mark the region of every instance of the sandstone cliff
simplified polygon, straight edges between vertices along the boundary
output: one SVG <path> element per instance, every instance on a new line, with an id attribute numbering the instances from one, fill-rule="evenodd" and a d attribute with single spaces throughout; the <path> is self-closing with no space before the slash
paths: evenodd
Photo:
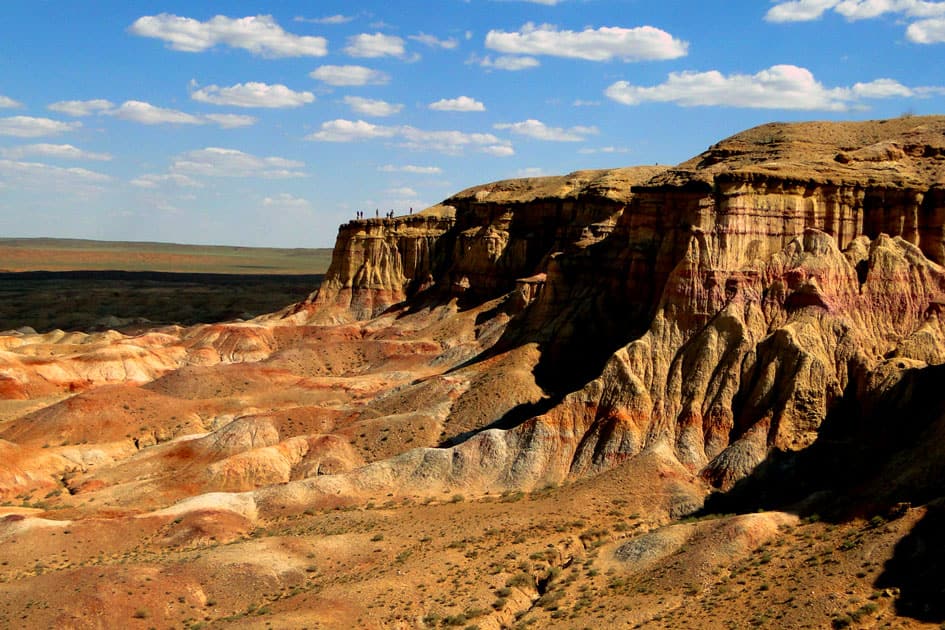
<path id="1" fill-rule="evenodd" d="M 750 473 L 774 449 L 801 450 L 814 442 L 825 419 L 857 391 L 857 382 L 896 356 L 927 364 L 941 363 L 943 332 L 938 316 L 945 295 L 945 118 L 928 117 L 854 123 L 769 124 L 736 135 L 672 169 L 646 168 L 574 173 L 563 177 L 507 181 L 468 189 L 444 202 L 456 215 L 427 232 L 422 249 L 438 255 L 416 256 L 416 246 L 381 248 L 351 242 L 395 241 L 403 228 L 399 220 L 340 230 L 337 260 L 315 302 L 347 305 L 346 289 L 369 296 L 348 310 L 356 318 L 378 314 L 362 303 L 389 305 L 404 298 L 422 275 L 433 295 L 472 304 L 505 294 L 504 310 L 512 317 L 492 353 L 527 343 L 538 343 L 542 354 L 533 370 L 555 405 L 520 424 L 472 436 L 456 450 L 495 453 L 497 439 L 508 458 L 494 461 L 508 486 L 599 471 L 662 443 L 688 468 L 723 488 Z M 366 270 L 359 278 L 346 271 L 353 267 Z"/>

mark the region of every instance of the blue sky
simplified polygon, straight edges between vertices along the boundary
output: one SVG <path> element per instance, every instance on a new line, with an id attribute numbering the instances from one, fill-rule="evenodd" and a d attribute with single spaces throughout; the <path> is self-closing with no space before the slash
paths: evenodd
<path id="1" fill-rule="evenodd" d="M 37 236 L 291 247 L 331 247 L 338 225 L 361 211 L 402 212 L 430 205 L 465 187 L 498 179 L 597 168 L 682 161 L 738 130 L 769 121 L 864 119 L 945 112 L 945 0 L 728 0 L 721 2 L 614 0 L 438 0 L 434 2 L 165 2 L 5 0 L 0 17 L 0 235 Z"/>

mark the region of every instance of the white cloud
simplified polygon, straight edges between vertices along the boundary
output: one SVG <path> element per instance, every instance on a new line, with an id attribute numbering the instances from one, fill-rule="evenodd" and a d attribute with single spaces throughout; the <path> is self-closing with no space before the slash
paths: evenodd
<path id="1" fill-rule="evenodd" d="M 319 18 L 307 18 L 299 16 L 294 17 L 294 21 L 301 22 L 328 25 L 335 25 L 348 23 L 354 20 L 354 16 L 347 16 L 339 14 Z"/>
<path id="2" fill-rule="evenodd" d="M 69 144 L 54 144 L 41 143 L 0 149 L 0 156 L 16 159 L 31 156 L 40 156 L 64 159 L 78 160 L 107 161 L 112 160 L 112 155 L 105 153 L 100 153 L 85 151 Z"/>
<path id="3" fill-rule="evenodd" d="M 920 20 L 910 25 L 907 29 L 907 36 L 910 41 L 921 44 L 945 43 L 945 18 L 934 18 L 930 19 Z"/>
<path id="4" fill-rule="evenodd" d="M 17 185 L 38 186 L 45 186 L 49 184 L 97 184 L 111 181 L 111 177 L 101 173 L 82 168 L 64 168 L 41 163 L 16 161 L 0 159 L 0 179 L 8 178 L 14 181 Z"/>
<path id="5" fill-rule="evenodd" d="M 396 188 L 392 188 L 385 191 L 389 196 L 400 198 L 415 198 L 420 195 L 413 189 L 409 187 L 398 187 Z"/>
<path id="6" fill-rule="evenodd" d="M 373 34 L 361 34 L 348 37 L 344 52 L 350 56 L 362 58 L 376 58 L 388 56 L 395 57 L 403 57 L 405 53 L 403 38 L 379 33 Z"/>
<path id="7" fill-rule="evenodd" d="M 945 17 L 945 2 L 924 0 L 791 0 L 778 2 L 766 14 L 765 19 L 774 22 L 787 22 L 808 21 L 817 19 L 830 9 L 851 21 L 876 18 L 886 14 L 898 14 L 910 19 Z"/>
<path id="8" fill-rule="evenodd" d="M 170 172 L 189 176 L 230 177 L 260 177 L 270 179 L 304 177 L 308 175 L 296 169 L 303 167 L 305 163 L 280 157 L 260 157 L 237 150 L 214 147 L 209 147 L 184 153 L 174 157 Z"/>
<path id="9" fill-rule="evenodd" d="M 270 208 L 275 208 L 283 210 L 306 211 L 311 210 L 312 204 L 307 200 L 303 198 L 297 197 L 288 193 L 281 193 L 271 197 L 266 196 L 263 200 L 263 206 Z"/>
<path id="10" fill-rule="evenodd" d="M 860 98 L 876 99 L 896 97 L 910 97 L 915 96 L 915 91 L 892 79 L 878 79 L 870 82 L 854 84 L 851 89 L 853 96 Z"/>
<path id="11" fill-rule="evenodd" d="M 327 39 L 320 37 L 295 35 L 284 31 L 270 15 L 262 15 L 234 18 L 218 15 L 204 22 L 189 18 L 163 13 L 158 15 L 141 17 L 132 24 L 129 30 L 136 35 L 160 39 L 167 42 L 170 49 L 187 52 L 201 52 L 219 44 L 247 50 L 253 54 L 268 57 L 280 57 L 323 56 L 327 54 Z"/>
<path id="12" fill-rule="evenodd" d="M 591 100 L 586 100 L 578 99 L 573 101 L 572 105 L 576 107 L 584 107 L 597 106 L 601 105 L 601 101 Z"/>
<path id="13" fill-rule="evenodd" d="M 180 111 L 158 107 L 142 101 L 129 100 L 124 102 L 120 107 L 104 112 L 121 119 L 149 125 L 164 124 L 184 124 L 197 125 L 204 124 L 204 121 L 197 117 Z"/>
<path id="14" fill-rule="evenodd" d="M 778 2 L 766 12 L 765 19 L 771 22 L 800 22 L 818 19 L 828 11 L 832 11 L 851 21 L 873 19 L 888 14 L 901 16 L 907 20 L 916 20 L 908 26 L 906 32 L 907 38 L 914 43 L 924 44 L 945 43 L 945 2 L 925 0 L 791 0 Z"/>
<path id="15" fill-rule="evenodd" d="M 282 84 L 268 84 L 260 82 L 246 82 L 227 87 L 220 87 L 216 85 L 210 85 L 196 90 L 191 93 L 191 98 L 197 101 L 214 104 L 250 108 L 285 108 L 298 107 L 314 101 L 315 97 L 311 92 L 303 91 L 295 91 Z"/>
<path id="16" fill-rule="evenodd" d="M 355 86 L 388 84 L 390 77 L 386 73 L 362 66 L 354 65 L 326 65 L 318 68 L 309 74 L 310 77 L 334 86 Z"/>
<path id="17" fill-rule="evenodd" d="M 617 59 L 628 62 L 637 61 L 674 59 L 686 55 L 688 44 L 657 28 L 649 26 L 630 28 L 614 27 L 588 28 L 581 32 L 558 30 L 555 26 L 546 24 L 537 26 L 528 22 L 519 31 L 509 32 L 494 30 L 488 32 L 485 42 L 486 47 L 502 53 L 520 55 L 543 55 L 595 61 L 606 61 Z"/>
<path id="18" fill-rule="evenodd" d="M 508 157 L 514 155 L 514 148 L 510 145 L 490 145 L 480 149 L 481 152 L 498 157 Z"/>
<path id="19" fill-rule="evenodd" d="M 583 148 L 578 150 L 578 154 L 608 154 L 627 153 L 629 149 L 610 146 L 594 148 Z"/>
<path id="20" fill-rule="evenodd" d="M 257 120 L 255 117 L 247 115 L 229 114 L 206 114 L 203 118 L 218 125 L 222 128 L 226 129 L 244 127 L 253 125 Z"/>
<path id="21" fill-rule="evenodd" d="M 514 154 L 511 143 L 488 133 L 468 133 L 450 130 L 440 131 L 428 131 L 406 126 L 399 129 L 399 134 L 404 140 L 403 147 L 415 150 L 434 151 L 456 155 L 461 153 L 466 147 L 497 156 L 505 156 Z"/>
<path id="22" fill-rule="evenodd" d="M 539 60 L 533 57 L 527 56 L 517 56 L 501 55 L 493 59 L 488 55 L 480 59 L 473 57 L 472 62 L 486 68 L 510 71 L 518 71 L 532 68 L 540 66 Z"/>
<path id="23" fill-rule="evenodd" d="M 0 94 L 0 108 L 18 108 L 23 107 L 23 104 L 9 97 Z"/>
<path id="24" fill-rule="evenodd" d="M 385 165 L 378 168 L 379 171 L 384 172 L 396 172 L 412 174 L 430 175 L 441 174 L 442 170 L 440 167 L 432 166 L 402 165 L 398 166 L 392 165 Z"/>
<path id="25" fill-rule="evenodd" d="M 132 185 L 140 188 L 153 189 L 166 185 L 170 185 L 180 187 L 186 187 L 197 188 L 202 187 L 200 183 L 190 177 L 182 174 L 172 173 L 166 174 L 145 174 L 135 178 L 128 182 Z"/>
<path id="26" fill-rule="evenodd" d="M 901 97 L 919 97 L 938 92 L 943 88 L 935 87 L 909 88 L 892 79 L 883 78 L 849 87 L 827 88 L 818 81 L 808 69 L 791 65 L 776 65 L 752 75 L 735 74 L 726 76 L 717 71 L 671 73 L 665 83 L 650 87 L 634 86 L 625 81 L 614 83 L 605 90 L 605 94 L 614 101 L 627 105 L 635 105 L 645 102 L 672 102 L 682 106 L 719 106 L 749 108 L 840 111 L 848 110 L 861 99 Z"/>
<path id="27" fill-rule="evenodd" d="M 76 117 L 80 117 L 89 116 L 96 113 L 102 113 L 114 107 L 113 103 L 104 99 L 59 101 L 47 106 L 47 109 Z"/>
<path id="28" fill-rule="evenodd" d="M 432 48 L 438 48 L 451 50 L 457 48 L 459 42 L 454 38 L 450 38 L 442 40 L 432 35 L 420 32 L 420 34 L 408 36 L 408 39 L 421 43 Z"/>
<path id="29" fill-rule="evenodd" d="M 320 130 L 305 137 L 307 140 L 327 142 L 351 142 L 385 138 L 396 138 L 400 140 L 400 146 L 413 150 L 441 152 L 454 155 L 461 154 L 467 147 L 483 152 L 502 156 L 515 154 L 510 143 L 491 134 L 481 133 L 469 133 L 451 130 L 433 131 L 422 130 L 411 126 L 387 126 L 375 125 L 362 120 L 354 121 L 338 119 L 322 123 Z"/>
<path id="30" fill-rule="evenodd" d="M 393 104 L 385 101 L 352 96 L 345 96 L 343 102 L 347 105 L 355 112 L 366 116 L 383 117 L 390 116 L 399 113 L 403 108 L 403 104 Z"/>
<path id="31" fill-rule="evenodd" d="M 576 142 L 583 141 L 587 135 L 597 134 L 599 130 L 595 127 L 579 126 L 568 128 L 549 127 L 540 121 L 532 119 L 519 122 L 494 124 L 495 129 L 507 130 L 515 134 L 524 136 L 539 140 L 565 142 Z"/>
<path id="32" fill-rule="evenodd" d="M 520 169 L 516 172 L 516 177 L 526 178 L 527 177 L 541 177 L 547 175 L 543 168 L 539 167 L 528 167 Z"/>
<path id="33" fill-rule="evenodd" d="M 427 107 L 432 110 L 443 111 L 466 112 L 478 112 L 487 111 L 483 103 L 467 96 L 460 96 L 452 99 L 442 99 L 432 103 Z"/>
<path id="34" fill-rule="evenodd" d="M 0 136 L 29 137 L 36 137 L 58 135 L 78 128 L 83 125 L 79 122 L 64 122 L 46 118 L 25 116 L 16 116 L 12 117 L 0 118 Z"/>
<path id="35" fill-rule="evenodd" d="M 840 0 L 794 0 L 787 2 L 782 2 L 771 8 L 765 15 L 765 20 L 772 22 L 785 22 L 808 21 L 820 18 L 824 12 L 836 6 Z"/>
<path id="36" fill-rule="evenodd" d="M 322 123 L 320 130 L 304 137 L 308 140 L 326 142 L 348 142 L 391 137 L 397 133 L 396 128 L 377 125 L 360 120 L 356 121 L 349 121 L 342 118 Z"/>
<path id="37" fill-rule="evenodd" d="M 138 101 L 125 101 L 121 106 L 100 112 L 125 120 L 148 125 L 171 124 L 196 125 L 215 124 L 225 129 L 248 126 L 256 123 L 256 118 L 251 116 L 232 114 L 210 114 L 199 116 L 176 110 L 159 107 L 146 102 Z"/>

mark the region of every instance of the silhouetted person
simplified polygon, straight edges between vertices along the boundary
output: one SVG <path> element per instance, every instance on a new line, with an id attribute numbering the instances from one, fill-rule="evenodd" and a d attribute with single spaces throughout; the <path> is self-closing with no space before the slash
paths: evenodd
<path id="1" fill-rule="evenodd" d="M 379 209 L 376 208 L 375 212 L 376 214 L 376 218 L 379 218 Z"/>

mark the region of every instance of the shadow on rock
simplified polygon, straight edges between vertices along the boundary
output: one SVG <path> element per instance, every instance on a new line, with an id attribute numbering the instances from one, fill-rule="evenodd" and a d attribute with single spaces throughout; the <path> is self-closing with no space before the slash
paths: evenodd
<path id="1" fill-rule="evenodd" d="M 896 546 L 893 557 L 886 563 L 884 570 L 874 585 L 878 588 L 898 587 L 900 594 L 896 602 L 896 613 L 927 622 L 945 622 L 945 503 L 939 501 L 929 506 L 926 514 Z"/>

